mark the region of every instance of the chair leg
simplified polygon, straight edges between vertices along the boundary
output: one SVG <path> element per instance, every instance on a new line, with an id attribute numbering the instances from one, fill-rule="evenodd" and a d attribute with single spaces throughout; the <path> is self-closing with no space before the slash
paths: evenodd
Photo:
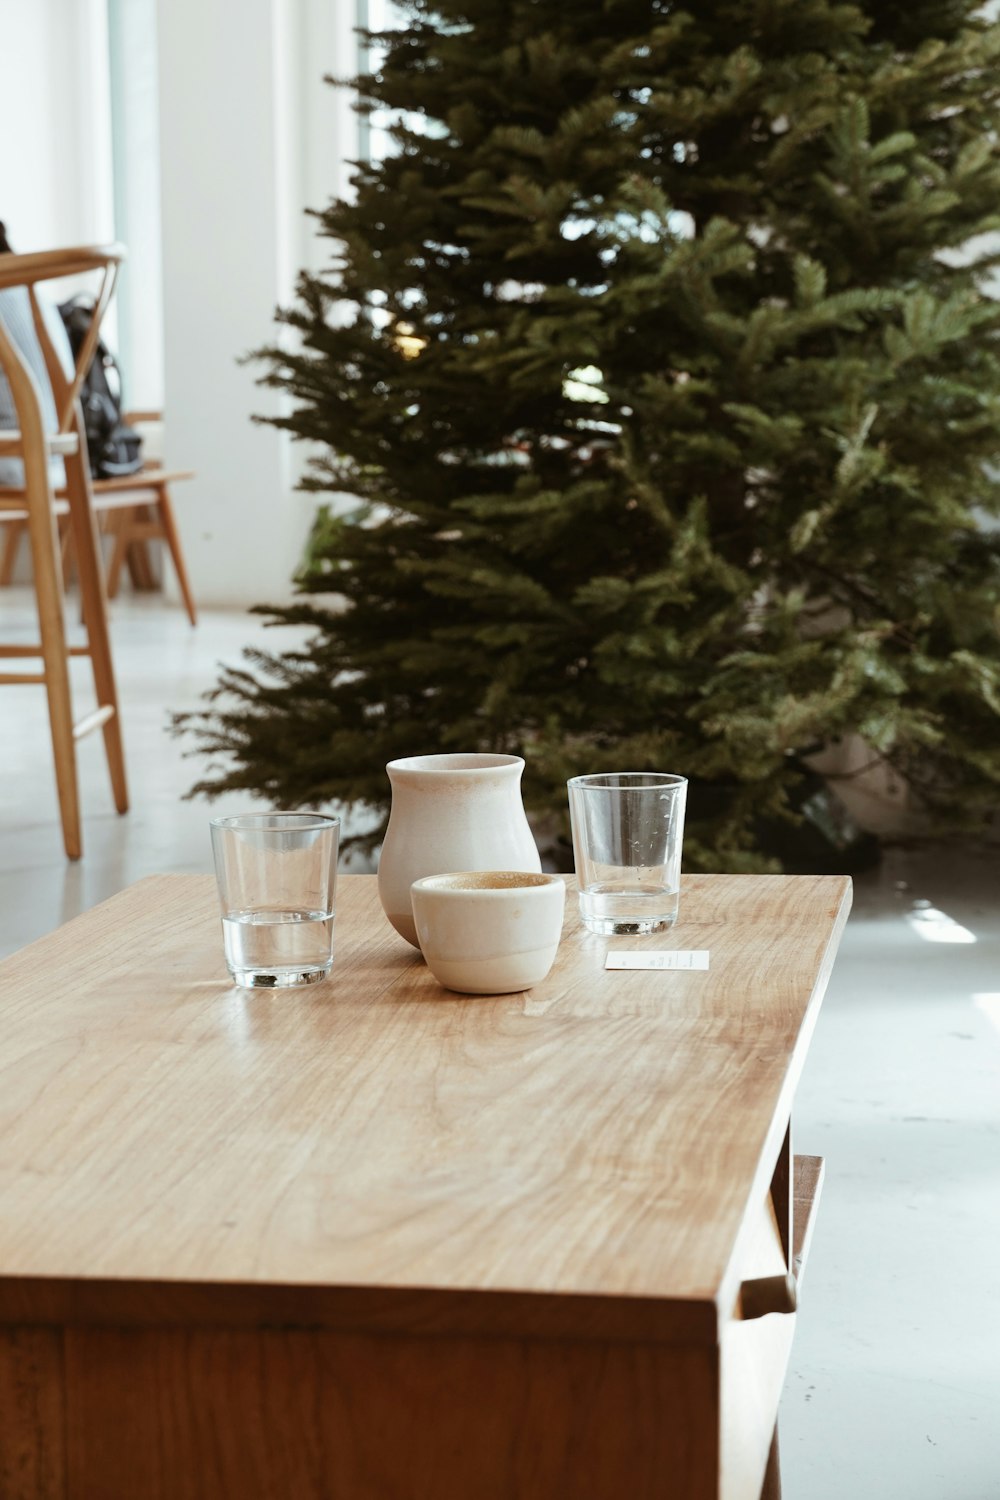
<path id="1" fill-rule="evenodd" d="M 39 463 L 33 453 L 25 453 L 25 485 L 28 496 L 28 529 L 31 551 L 59 806 L 65 852 L 70 860 L 80 859 L 82 850 L 79 797 L 68 656 L 65 629 L 62 565 L 57 529 L 44 457 Z"/>
<path id="2" fill-rule="evenodd" d="M 159 496 L 157 507 L 164 536 L 172 559 L 186 611 L 192 626 L 197 625 L 197 612 L 181 547 L 179 534 L 167 485 L 163 484 L 159 488 Z"/>
<path id="3" fill-rule="evenodd" d="M 0 586 L 7 586 L 11 583 L 21 541 L 26 529 L 27 523 L 23 519 L 17 518 L 6 522 L 4 526 L 4 540 L 0 565 Z"/>
<path id="4" fill-rule="evenodd" d="M 129 537 L 127 556 L 127 564 L 134 589 L 138 592 L 154 591 L 158 586 L 150 556 L 147 537 L 153 524 L 150 505 L 136 505 L 127 512 Z"/>
<path id="5" fill-rule="evenodd" d="M 64 590 L 70 587 L 72 581 L 74 564 L 73 531 L 69 516 L 62 514 L 57 519 L 58 534 L 60 539 L 60 549 L 63 583 Z"/>
<path id="6" fill-rule="evenodd" d="M 115 538 L 112 554 L 107 573 L 106 590 L 108 598 L 113 599 L 117 597 L 120 583 L 121 571 L 125 560 L 128 544 L 127 513 L 123 511 L 115 512 L 111 528 Z"/>
<path id="7" fill-rule="evenodd" d="M 761 1500 L 781 1500 L 781 1488 L 778 1431 L 776 1424 L 773 1434 L 761 1494 Z"/>
<path id="8" fill-rule="evenodd" d="M 102 706 L 109 706 L 114 710 L 103 726 L 104 741 L 116 811 L 127 812 L 129 804 L 118 700 L 114 675 L 107 615 L 107 601 L 96 520 L 91 497 L 85 442 L 81 441 L 82 452 L 66 457 L 66 484 L 81 593 L 81 605 L 89 646 L 98 702 Z M 82 432 L 82 420 L 78 420 L 78 427 Z"/>

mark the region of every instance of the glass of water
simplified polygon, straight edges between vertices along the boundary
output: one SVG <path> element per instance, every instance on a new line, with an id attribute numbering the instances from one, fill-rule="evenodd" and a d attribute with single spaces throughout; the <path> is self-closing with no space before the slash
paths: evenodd
<path id="1" fill-rule="evenodd" d="M 331 970 L 340 818 L 318 814 L 277 812 L 249 814 L 211 819 L 211 835 L 220 902 L 227 964 L 235 983 L 243 988 L 304 986 L 323 979 Z"/>
<path id="2" fill-rule="evenodd" d="M 581 917 L 589 931 L 604 934 L 646 934 L 668 929 L 677 920 L 681 857 L 687 784 L 683 776 L 651 772 L 616 772 L 577 776 L 567 782 Z"/>

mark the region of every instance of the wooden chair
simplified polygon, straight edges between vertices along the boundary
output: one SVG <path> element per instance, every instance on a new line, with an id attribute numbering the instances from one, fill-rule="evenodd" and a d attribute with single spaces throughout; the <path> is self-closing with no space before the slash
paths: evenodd
<path id="1" fill-rule="evenodd" d="M 149 541 L 164 541 L 173 563 L 185 609 L 192 626 L 197 625 L 197 610 L 187 573 L 170 494 L 170 485 L 196 477 L 191 470 L 167 470 L 153 463 L 134 474 L 113 479 L 91 479 L 91 489 L 100 531 L 113 534 L 115 540 L 107 569 L 106 590 L 109 600 L 117 596 L 123 566 L 127 567 L 134 587 L 140 591 L 157 587 L 146 546 Z M 27 535 L 27 510 L 0 511 L 0 523 L 5 533 L 0 555 L 0 587 L 11 584 L 22 539 Z M 72 540 L 64 487 L 54 490 L 63 562 L 64 584 L 69 584 L 72 568 Z"/>
<path id="2" fill-rule="evenodd" d="M 0 289 L 24 288 L 56 407 L 56 431 L 47 431 L 42 393 L 26 357 L 0 321 L 0 365 L 9 385 L 18 423 L 18 430 L 0 429 L 0 456 L 18 458 L 23 466 L 23 487 L 0 489 L 0 514 L 22 512 L 31 546 L 40 640 L 37 644 L 0 644 L 0 658 L 41 658 L 41 672 L 0 672 L 0 685 L 39 683 L 46 687 L 64 846 L 69 859 L 78 859 L 82 851 L 75 741 L 92 729 L 102 728 L 115 806 L 120 814 L 128 810 L 128 794 L 107 616 L 105 588 L 79 393 L 125 253 L 119 244 L 18 255 L 0 254 Z M 100 272 L 100 286 L 89 331 L 71 375 L 67 376 L 49 334 L 35 291 L 40 282 L 87 272 Z M 53 455 L 62 458 L 65 468 L 65 504 L 79 576 L 86 645 L 69 646 L 66 635 L 62 568 L 50 464 Z M 69 659 L 81 654 L 91 658 L 98 707 L 73 723 Z"/>
<path id="3" fill-rule="evenodd" d="M 172 561 L 186 612 L 193 627 L 197 622 L 197 610 L 186 568 L 170 492 L 172 484 L 194 478 L 193 470 L 167 470 L 157 463 L 149 463 L 134 474 L 111 479 L 90 479 L 93 502 L 100 529 L 113 532 L 115 539 L 107 572 L 106 588 L 109 599 L 117 596 L 122 569 L 126 564 L 135 587 L 142 589 L 155 587 L 145 544 L 152 540 L 164 541 Z M 28 528 L 27 509 L 15 505 L 16 492 L 0 488 L 0 496 L 5 494 L 11 503 L 0 514 L 3 542 L 0 551 L 0 587 L 11 584 L 17 557 Z M 54 492 L 64 561 L 64 582 L 68 581 L 72 536 L 67 520 L 66 487 L 57 487 Z M 158 420 L 159 413 L 125 413 L 125 420 L 135 425 L 142 420 Z"/>

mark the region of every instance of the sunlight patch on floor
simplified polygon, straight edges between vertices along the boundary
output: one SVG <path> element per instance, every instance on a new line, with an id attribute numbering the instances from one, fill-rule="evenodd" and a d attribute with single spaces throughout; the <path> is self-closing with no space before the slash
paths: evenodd
<path id="1" fill-rule="evenodd" d="M 911 910 L 906 915 L 906 919 L 911 928 L 919 937 L 928 942 L 946 944 L 971 944 L 977 941 L 975 934 L 946 913 L 935 907 L 929 901 L 915 901 Z"/>

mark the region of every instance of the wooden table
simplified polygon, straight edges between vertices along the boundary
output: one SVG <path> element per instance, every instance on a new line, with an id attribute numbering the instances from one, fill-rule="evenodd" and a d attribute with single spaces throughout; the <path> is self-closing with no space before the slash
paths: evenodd
<path id="1" fill-rule="evenodd" d="M 850 881 L 834 877 L 690 877 L 684 883 L 679 926 L 664 938 L 601 940 L 581 931 L 571 899 L 560 957 L 548 980 L 529 993 L 469 1000 L 441 990 L 380 914 L 373 877 L 341 878 L 334 973 L 309 991 L 246 993 L 228 986 L 212 877 L 159 876 L 142 882 L 0 964 L 0 1500 L 653 1500 L 754 1500 L 777 1483 L 770 1442 L 795 1318 L 792 1309 L 818 1164 L 790 1158 L 789 1121 L 792 1098 L 850 902 Z M 607 946 L 709 948 L 710 972 L 606 972 Z"/>

